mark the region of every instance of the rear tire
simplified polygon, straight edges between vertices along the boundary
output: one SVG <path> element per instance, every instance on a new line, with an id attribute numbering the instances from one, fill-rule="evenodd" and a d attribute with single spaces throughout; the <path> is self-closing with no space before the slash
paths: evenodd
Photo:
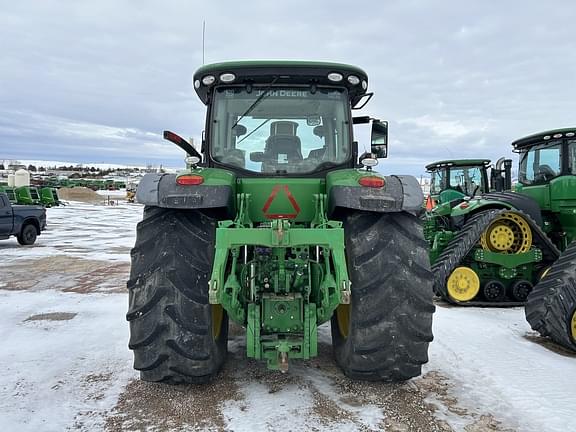
<path id="1" fill-rule="evenodd" d="M 557 343 L 572 351 L 576 351 L 576 240 L 569 245 L 569 246 L 535 286 L 528 297 L 525 309 L 526 318 L 532 329 L 538 332 L 543 336 L 548 337 Z"/>
<path id="2" fill-rule="evenodd" d="M 348 377 L 361 380 L 394 382 L 406 380 L 421 374 L 421 365 L 428 361 L 428 344 L 433 340 L 432 329 L 432 316 L 435 310 L 433 303 L 433 279 L 431 274 L 427 247 L 418 218 L 408 213 L 394 213 L 384 214 L 355 212 L 345 218 L 344 225 L 348 270 L 351 281 L 351 306 L 341 306 L 332 319 L 332 334 L 334 351 L 337 363 Z"/>
<path id="3" fill-rule="evenodd" d="M 205 383 L 217 374 L 225 360 L 227 349 L 228 320 L 225 312 L 217 306 L 211 306 L 208 301 L 208 284 L 214 255 L 215 221 L 198 211 L 165 209 L 147 206 L 144 211 L 144 219 L 138 224 L 136 242 L 131 254 L 132 262 L 129 284 L 129 308 L 126 319 L 130 322 L 130 335 L 129 348 L 134 351 L 134 368 L 140 371 L 141 379 L 146 381 L 178 383 Z"/>
<path id="4" fill-rule="evenodd" d="M 37 238 L 38 233 L 36 227 L 31 224 L 26 224 L 22 229 L 20 233 L 17 237 L 17 240 L 20 245 L 33 245 Z"/>

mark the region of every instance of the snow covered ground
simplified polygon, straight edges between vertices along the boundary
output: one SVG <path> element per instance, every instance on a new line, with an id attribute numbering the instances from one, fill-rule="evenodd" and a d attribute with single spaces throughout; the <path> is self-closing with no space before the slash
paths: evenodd
<path id="1" fill-rule="evenodd" d="M 132 353 L 127 349 L 128 327 L 124 317 L 127 307 L 125 284 L 129 269 L 129 249 L 134 243 L 135 225 L 141 217 L 141 206 L 129 204 L 111 206 L 74 203 L 48 210 L 48 228 L 33 247 L 20 247 L 14 238 L 0 243 L 0 431 L 125 430 L 307 430 L 330 431 L 373 430 L 406 431 L 576 431 L 576 418 L 573 414 L 576 383 L 576 356 L 563 351 L 530 331 L 521 308 L 503 309 L 458 308 L 438 305 L 434 320 L 435 341 L 430 346 L 430 362 L 424 367 L 423 376 L 404 384 L 356 383 L 344 378 L 333 362 L 330 349 L 330 328 L 320 327 L 319 357 L 308 362 L 294 362 L 286 376 L 266 370 L 262 363 L 246 359 L 243 332 L 232 327 L 228 362 L 219 377 L 211 385 L 174 387 L 140 382 L 132 368 Z"/>

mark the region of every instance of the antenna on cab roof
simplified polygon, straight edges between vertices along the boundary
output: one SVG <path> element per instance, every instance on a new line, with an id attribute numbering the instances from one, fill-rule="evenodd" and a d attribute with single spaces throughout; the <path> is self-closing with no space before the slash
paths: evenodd
<path id="1" fill-rule="evenodd" d="M 205 63 L 205 34 L 206 24 L 205 20 L 203 20 L 202 33 L 202 65 L 206 64 Z"/>

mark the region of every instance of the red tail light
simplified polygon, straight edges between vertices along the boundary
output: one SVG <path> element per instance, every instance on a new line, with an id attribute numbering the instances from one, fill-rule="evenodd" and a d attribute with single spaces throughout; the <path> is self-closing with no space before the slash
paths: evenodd
<path id="1" fill-rule="evenodd" d="M 183 175 L 178 177 L 177 176 L 176 183 L 180 185 L 199 185 L 203 183 L 204 179 L 202 176 L 196 175 Z"/>
<path id="2" fill-rule="evenodd" d="M 383 178 L 374 176 L 364 176 L 366 177 L 361 177 L 358 181 L 359 184 L 365 187 L 378 188 L 382 188 L 385 184 L 385 182 Z"/>

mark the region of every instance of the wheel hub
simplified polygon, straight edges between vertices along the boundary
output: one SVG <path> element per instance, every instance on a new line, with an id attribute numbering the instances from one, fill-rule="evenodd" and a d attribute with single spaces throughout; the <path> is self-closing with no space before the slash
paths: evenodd
<path id="1" fill-rule="evenodd" d="M 447 284 L 447 290 L 450 297 L 456 301 L 463 302 L 473 299 L 479 292 L 480 283 L 478 275 L 471 268 L 465 267 L 457 267 L 452 273 L 448 279 Z"/>
<path id="2" fill-rule="evenodd" d="M 532 245 L 532 232 L 530 227 L 525 218 L 518 214 L 510 212 L 507 212 L 502 214 L 491 223 L 481 236 L 481 245 L 484 250 L 488 250 L 493 252 L 514 254 L 528 252 Z"/>
<path id="3" fill-rule="evenodd" d="M 529 281 L 521 280 L 514 283 L 512 287 L 512 295 L 515 300 L 523 302 L 525 301 L 532 290 L 533 286 Z"/>
<path id="4" fill-rule="evenodd" d="M 501 282 L 497 281 L 488 281 L 483 288 L 483 292 L 487 300 L 492 301 L 499 301 L 503 299 L 505 295 L 505 287 Z"/>
<path id="5" fill-rule="evenodd" d="M 515 237 L 514 232 L 509 226 L 503 225 L 498 225 L 491 231 L 490 236 L 490 242 L 494 248 L 500 251 L 505 251 L 511 248 L 514 243 Z"/>

